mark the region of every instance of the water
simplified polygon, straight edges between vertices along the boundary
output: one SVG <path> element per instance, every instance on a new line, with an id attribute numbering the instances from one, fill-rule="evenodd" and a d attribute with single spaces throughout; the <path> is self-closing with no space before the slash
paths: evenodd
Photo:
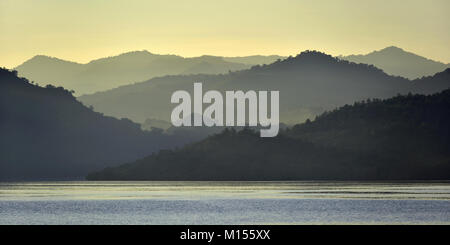
<path id="1" fill-rule="evenodd" d="M 0 183 L 0 224 L 450 224 L 450 183 L 370 183 L 348 182 L 96 182 L 80 181 L 78 182 L 48 182 Z"/>

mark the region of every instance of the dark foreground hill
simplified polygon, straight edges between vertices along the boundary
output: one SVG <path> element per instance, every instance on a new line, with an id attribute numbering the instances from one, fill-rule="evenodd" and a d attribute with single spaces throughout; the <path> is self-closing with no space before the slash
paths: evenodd
<path id="1" fill-rule="evenodd" d="M 323 114 L 312 122 L 308 121 L 283 131 L 280 135 L 274 138 L 260 138 L 258 133 L 248 130 L 237 132 L 233 130 L 226 130 L 221 133 L 174 151 L 161 151 L 140 160 L 87 175 L 88 180 L 413 180 L 450 179 L 450 89 L 443 92 L 429 96 L 419 95 L 398 96 L 390 99 L 359 102 L 351 106 L 347 105 L 334 111 Z"/>
<path id="2" fill-rule="evenodd" d="M 0 69 L 0 180 L 70 179 L 83 176 L 89 172 L 126 161 L 131 161 L 142 157 L 160 149 L 182 143 L 173 137 L 154 132 L 143 132 L 138 125 L 127 119 L 120 120 L 97 113 L 86 107 L 76 100 L 69 91 L 51 86 L 44 88 L 29 83 L 26 79 L 17 77 L 17 73 L 4 69 Z"/>

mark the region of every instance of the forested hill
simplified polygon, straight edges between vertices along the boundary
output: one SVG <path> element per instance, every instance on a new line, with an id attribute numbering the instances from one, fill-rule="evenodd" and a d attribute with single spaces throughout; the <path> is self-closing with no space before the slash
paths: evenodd
<path id="1" fill-rule="evenodd" d="M 172 137 L 158 133 L 143 132 L 138 124 L 134 123 L 127 119 L 119 120 L 111 117 L 107 117 L 84 106 L 74 98 L 70 92 L 60 87 L 56 88 L 51 86 L 45 88 L 34 85 L 24 78 L 18 78 L 16 72 L 0 68 L 0 180 L 72 179 L 83 176 L 89 172 L 126 161 L 131 161 L 147 155 L 156 150 L 181 143 Z"/>
<path id="2" fill-rule="evenodd" d="M 282 132 L 276 138 L 260 138 L 259 133 L 248 130 L 237 132 L 233 130 L 226 130 L 221 133 L 174 151 L 162 151 L 137 161 L 91 174 L 86 177 L 91 180 L 326 180 L 418 180 L 433 179 L 446 180 L 450 179 L 450 89 L 430 96 L 421 95 L 399 96 L 385 100 L 375 100 L 360 102 L 342 107 L 334 111 L 322 114 L 313 121 L 300 124 Z"/>
<path id="3" fill-rule="evenodd" d="M 319 116 L 312 122 L 308 121 L 305 123 L 296 125 L 283 132 L 291 137 L 300 138 L 324 145 L 350 149 L 361 148 L 365 146 L 362 142 L 373 144 L 378 141 L 387 139 L 392 140 L 392 136 L 400 136 L 405 139 L 411 144 L 422 143 L 428 144 L 429 142 L 422 139 L 420 142 L 412 140 L 415 136 L 427 136 L 434 139 L 436 143 L 448 146 L 450 137 L 450 90 L 444 90 L 443 92 L 427 96 L 409 94 L 405 96 L 397 96 L 387 100 L 369 99 L 365 101 L 357 102 L 352 105 L 346 105 L 333 111 L 324 113 Z M 369 150 L 375 150 L 383 147 L 379 146 L 370 148 Z M 400 147 L 405 147 L 407 142 L 403 142 L 406 144 L 399 144 Z M 367 138 L 371 140 L 364 140 Z"/>

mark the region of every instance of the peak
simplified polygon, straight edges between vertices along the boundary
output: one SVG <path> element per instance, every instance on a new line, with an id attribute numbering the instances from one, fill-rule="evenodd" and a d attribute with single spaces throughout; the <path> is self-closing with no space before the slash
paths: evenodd
<path id="1" fill-rule="evenodd" d="M 317 63 L 315 62 L 323 63 L 336 62 L 337 60 L 336 58 L 332 56 L 322 52 L 314 50 L 307 50 L 302 52 L 294 57 L 290 57 L 286 59 L 281 61 L 282 62 L 293 62 L 298 63 L 296 62 L 309 63 Z"/>
<path id="2" fill-rule="evenodd" d="M 307 50 L 302 52 L 294 57 L 291 56 L 283 60 L 276 61 L 272 64 L 259 66 L 254 66 L 250 69 L 255 70 L 259 69 L 274 70 L 288 70 L 286 69 L 295 70 L 301 69 L 305 70 L 316 71 L 323 69 L 327 69 L 330 68 L 344 70 L 364 70 L 368 72 L 382 73 L 382 71 L 376 67 L 364 64 L 359 64 L 347 61 L 319 51 L 313 50 Z"/>
<path id="3" fill-rule="evenodd" d="M 125 54 L 153 54 L 147 50 L 135 50 L 137 51 L 133 51 L 122 53 Z"/>
<path id="4" fill-rule="evenodd" d="M 383 56 L 392 57 L 389 59 L 395 59 L 401 57 L 406 58 L 408 58 L 406 59 L 419 56 L 415 54 L 398 47 L 394 46 L 390 46 L 383 49 L 374 51 L 366 55 L 375 55 L 375 56 L 379 55 Z"/>
<path id="5" fill-rule="evenodd" d="M 156 55 L 146 50 L 135 50 L 137 51 L 132 51 L 123 53 L 116 56 L 112 56 L 112 57 L 129 56 L 147 56 Z"/>
<path id="6" fill-rule="evenodd" d="M 400 51 L 404 51 L 404 50 L 398 47 L 394 46 L 391 46 L 387 47 L 381 50 L 393 50 Z"/>
<path id="7" fill-rule="evenodd" d="M 119 61 L 125 59 L 143 59 L 150 57 L 154 57 L 158 56 L 158 55 L 150 53 L 149 51 L 145 50 L 138 50 L 134 51 L 131 51 L 119 54 L 119 55 L 110 56 L 97 59 L 91 61 L 87 64 L 97 64 L 106 62 Z"/>
<path id="8" fill-rule="evenodd" d="M 378 51 L 374 51 L 373 54 L 375 54 L 391 56 L 391 58 L 391 59 L 395 59 L 393 57 L 401 57 L 404 59 L 415 59 L 419 58 L 423 60 L 428 60 L 428 59 L 422 56 L 416 54 L 412 52 L 404 50 L 404 49 L 393 46 L 389 46 L 391 47 L 388 47 Z"/>
<path id="9" fill-rule="evenodd" d="M 52 58 L 50 56 L 42 55 L 34 55 L 36 56 L 32 57 L 32 59 L 45 58 Z"/>
<path id="10" fill-rule="evenodd" d="M 306 50 L 297 55 L 295 58 L 328 58 L 333 59 L 333 57 L 332 56 L 322 52 L 314 50 Z"/>
<path id="11" fill-rule="evenodd" d="M 59 59 L 54 57 L 43 55 L 36 55 L 30 59 L 28 60 L 59 60 Z"/>
<path id="12" fill-rule="evenodd" d="M 198 58 L 198 59 L 206 61 L 214 61 L 223 60 L 223 58 L 218 56 L 207 55 L 203 55 L 196 58 Z"/>
<path id="13" fill-rule="evenodd" d="M 276 61 L 272 64 L 260 66 L 261 65 L 253 66 L 252 69 L 277 69 L 275 70 L 284 69 L 296 69 L 299 67 L 305 67 L 321 65 L 337 64 L 340 60 L 332 56 L 322 52 L 314 50 L 307 50 L 302 52 L 294 57 L 291 56 L 285 59 Z"/>
<path id="14" fill-rule="evenodd" d="M 45 55 L 35 55 L 35 56 L 28 60 L 23 63 L 22 65 L 27 64 L 64 64 L 69 63 L 74 64 L 78 64 L 78 63 L 61 59 L 58 58 Z"/>

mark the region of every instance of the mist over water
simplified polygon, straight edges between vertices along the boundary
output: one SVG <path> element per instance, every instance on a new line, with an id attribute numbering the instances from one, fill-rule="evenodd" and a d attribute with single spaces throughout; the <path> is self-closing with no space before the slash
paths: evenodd
<path id="1" fill-rule="evenodd" d="M 77 182 L 52 182 L 0 183 L 0 224 L 450 224 L 450 182 L 417 183 L 320 182 L 159 182 L 155 181 L 143 182 L 98 182 L 81 181 Z"/>

